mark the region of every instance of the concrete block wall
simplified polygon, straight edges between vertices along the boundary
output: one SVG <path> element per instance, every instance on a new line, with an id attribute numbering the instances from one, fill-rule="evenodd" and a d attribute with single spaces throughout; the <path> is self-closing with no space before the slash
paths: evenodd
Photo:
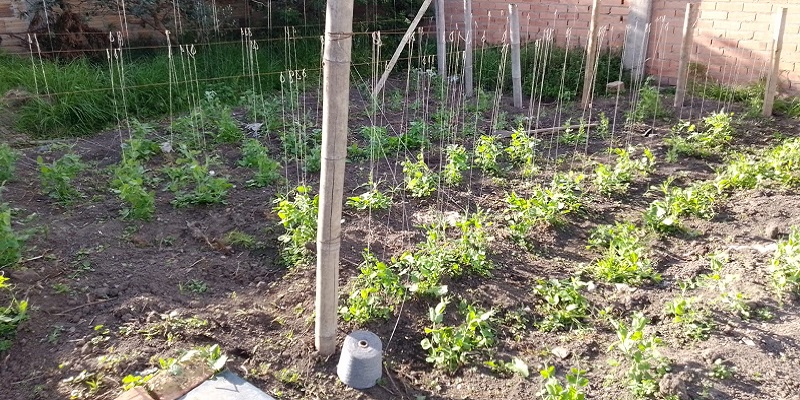
<path id="1" fill-rule="evenodd" d="M 781 92 L 800 96 L 800 0 L 763 1 L 759 0 L 696 0 L 700 11 L 695 26 L 694 44 L 691 50 L 691 62 L 701 64 L 708 72 L 709 77 L 726 84 L 748 84 L 764 78 L 769 64 L 774 15 L 781 7 L 789 7 L 781 66 Z M 543 37 L 545 31 L 552 29 L 558 45 L 573 47 L 585 47 L 592 0 L 567 0 L 559 2 L 548 0 L 521 0 L 516 2 L 521 13 L 521 34 L 523 41 L 531 41 Z M 647 73 L 661 77 L 664 82 L 671 84 L 676 82 L 682 31 L 686 0 L 648 0 L 652 3 L 651 32 L 648 47 Z M 472 0 L 474 34 L 478 45 L 482 36 L 491 44 L 501 44 L 507 28 L 508 1 L 496 0 Z M 599 28 L 606 31 L 603 47 L 623 48 L 631 0 L 600 0 Z M 446 24 L 448 30 L 463 30 L 463 0 L 445 0 Z"/>

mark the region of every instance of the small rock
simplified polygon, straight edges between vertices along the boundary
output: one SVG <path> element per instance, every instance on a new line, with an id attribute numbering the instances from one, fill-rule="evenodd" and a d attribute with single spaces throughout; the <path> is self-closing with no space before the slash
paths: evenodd
<path id="1" fill-rule="evenodd" d="M 765 237 L 772 239 L 777 239 L 780 235 L 780 228 L 778 224 L 776 223 L 770 223 L 766 226 L 765 231 Z"/>
<path id="2" fill-rule="evenodd" d="M 101 287 L 100 287 L 93 290 L 93 293 L 95 297 L 101 299 L 105 299 L 110 297 L 110 291 L 109 287 L 105 286 Z"/>
<path id="3" fill-rule="evenodd" d="M 560 358 L 560 359 L 564 359 L 568 357 L 570 355 L 570 351 L 567 349 L 563 347 L 557 346 L 558 347 L 554 347 L 551 351 L 552 354 Z"/>
<path id="4" fill-rule="evenodd" d="M 689 380 L 687 374 L 683 372 L 678 373 L 666 373 L 661 379 L 659 383 L 659 391 L 664 396 L 675 396 L 682 400 L 689 400 L 686 382 Z"/>
<path id="5" fill-rule="evenodd" d="M 741 342 L 748 346 L 755 346 L 755 345 L 754 341 L 748 338 L 742 338 Z"/>
<path id="6" fill-rule="evenodd" d="M 625 85 L 623 81 L 615 81 L 607 84 L 607 91 L 610 93 L 617 93 L 624 92 L 625 90 Z"/>
<path id="7" fill-rule="evenodd" d="M 260 288 L 265 285 L 266 285 L 266 282 L 262 281 L 260 281 L 256 284 L 256 288 Z"/>

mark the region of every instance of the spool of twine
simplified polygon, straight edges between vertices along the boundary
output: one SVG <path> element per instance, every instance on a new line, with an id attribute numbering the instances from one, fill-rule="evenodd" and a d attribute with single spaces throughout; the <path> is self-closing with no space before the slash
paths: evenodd
<path id="1" fill-rule="evenodd" d="M 348 386 L 357 389 L 366 389 L 374 386 L 382 375 L 382 343 L 379 337 L 373 333 L 368 331 L 355 331 L 345 338 L 339 362 L 337 366 L 337 373 L 341 381 Z"/>

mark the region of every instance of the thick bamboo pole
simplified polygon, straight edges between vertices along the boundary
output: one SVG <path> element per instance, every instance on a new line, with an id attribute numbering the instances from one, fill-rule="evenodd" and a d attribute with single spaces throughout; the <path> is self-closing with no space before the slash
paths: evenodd
<path id="1" fill-rule="evenodd" d="M 315 315 L 315 345 L 318 352 L 324 356 L 332 355 L 336 349 L 339 256 L 341 241 L 341 222 L 345 165 L 347 146 L 350 73 L 352 38 L 353 0 L 327 0 L 326 21 L 323 60 L 323 105 L 322 128 L 322 152 L 317 241 L 317 257 Z"/>
<path id="2" fill-rule="evenodd" d="M 599 0 L 593 0 L 591 17 L 586 52 L 585 72 L 584 76 L 582 100 L 582 107 L 585 108 L 590 105 L 591 98 L 593 93 L 595 75 L 596 71 L 596 53 L 597 23 L 599 12 Z"/>
<path id="3" fill-rule="evenodd" d="M 780 60 L 783 46 L 783 42 L 788 8 L 784 7 L 776 13 L 775 18 L 772 45 L 772 49 L 771 68 L 768 77 L 763 106 L 763 116 L 771 116 L 773 111 L 774 101 L 776 94 L 777 86 L 780 74 Z"/>
<path id="4" fill-rule="evenodd" d="M 473 25 L 472 4 L 472 0 L 464 0 L 464 27 L 465 37 L 464 60 L 464 85 L 465 97 L 470 98 L 472 95 L 474 90 L 473 85 L 473 56 L 472 52 L 473 46 Z"/>
<path id="5" fill-rule="evenodd" d="M 437 42 L 437 59 L 438 73 L 440 77 L 445 78 L 447 74 L 446 57 L 446 33 L 444 5 L 444 0 L 435 0 L 435 13 L 437 36 L 436 34 Z"/>
<path id="6" fill-rule="evenodd" d="M 509 13 L 509 34 L 511 45 L 512 78 L 513 98 L 514 107 L 518 108 L 522 108 L 522 89 L 521 72 L 520 49 L 520 28 L 518 6 L 512 3 L 508 5 Z"/>
<path id="7" fill-rule="evenodd" d="M 674 100 L 674 107 L 678 107 L 683 104 L 685 97 L 688 78 L 688 67 L 690 56 L 690 52 L 693 42 L 693 27 L 698 7 L 692 3 L 687 3 L 684 18 L 683 35 L 681 47 L 676 92 Z"/>

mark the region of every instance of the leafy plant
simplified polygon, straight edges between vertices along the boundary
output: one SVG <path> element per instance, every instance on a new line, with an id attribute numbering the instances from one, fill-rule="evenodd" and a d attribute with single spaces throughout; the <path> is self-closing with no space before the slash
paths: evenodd
<path id="1" fill-rule="evenodd" d="M 581 293 L 589 285 L 576 278 L 562 280 L 552 279 L 547 281 L 539 280 L 533 291 L 540 299 L 535 308 L 541 317 L 538 326 L 543 331 L 569 330 L 582 327 L 589 312 L 589 303 Z"/>
<path id="2" fill-rule="evenodd" d="M 427 362 L 432 363 L 437 367 L 452 373 L 468 363 L 471 356 L 477 351 L 491 347 L 495 341 L 494 331 L 489 321 L 495 311 L 480 312 L 470 305 L 466 306 L 464 323 L 454 326 L 444 325 L 444 313 L 449 301 L 443 298 L 436 307 L 429 309 L 429 316 L 432 326 L 425 329 L 426 338 L 421 341 L 422 348 L 428 352 Z"/>
<path id="3" fill-rule="evenodd" d="M 523 176 L 531 176 L 538 171 L 535 160 L 536 149 L 540 141 L 526 132 L 521 124 L 517 129 L 512 132 L 511 139 L 509 145 L 505 150 L 513 164 L 523 167 Z"/>
<path id="4" fill-rule="evenodd" d="M 130 138 L 122 143 L 123 160 L 140 161 L 145 161 L 161 152 L 160 146 L 146 137 L 147 135 L 152 133 L 155 129 L 151 124 L 143 123 L 136 119 L 131 119 L 129 123 L 131 127 Z"/>
<path id="5" fill-rule="evenodd" d="M 580 185 L 584 175 L 562 174 L 557 174 L 553 179 L 549 187 L 536 186 L 529 198 L 520 197 L 514 191 L 505 198 L 509 207 L 505 217 L 513 236 L 519 241 L 524 241 L 531 229 L 539 223 L 546 223 L 552 225 L 562 224 L 564 215 L 577 212 L 582 209 L 582 193 Z"/>
<path id="6" fill-rule="evenodd" d="M 345 321 L 353 321 L 362 325 L 373 320 L 388 318 L 394 311 L 394 307 L 404 298 L 406 290 L 400 280 L 400 276 L 391 267 L 380 261 L 366 249 L 363 254 L 364 261 L 360 264 L 360 273 L 354 283 L 346 305 L 340 308 L 339 313 Z"/>
<path id="7" fill-rule="evenodd" d="M 319 205 L 319 196 L 310 197 L 310 188 L 306 186 L 298 186 L 292 200 L 288 196 L 279 198 L 275 200 L 276 205 L 274 210 L 278 215 L 286 232 L 277 239 L 285 245 L 284 259 L 292 265 L 296 265 L 306 259 L 309 254 L 306 245 L 316 240 L 317 228 L 317 217 Z"/>
<path id="8" fill-rule="evenodd" d="M 0 354 L 10 348 L 18 327 L 21 322 L 25 321 L 28 317 L 28 302 L 24 300 L 16 300 L 13 295 L 12 289 L 8 282 L 10 279 L 0 274 L 0 291 L 6 291 L 10 294 L 11 298 L 10 302 L 8 306 L 0 306 Z"/>
<path id="9" fill-rule="evenodd" d="M 494 372 L 506 376 L 516 374 L 526 379 L 530 374 L 528 366 L 523 360 L 517 357 L 513 357 L 511 361 L 508 361 L 492 359 L 484 362 L 484 365 L 490 368 Z"/>
<path id="10" fill-rule="evenodd" d="M 653 201 L 643 215 L 645 225 L 658 232 L 675 232 L 683 229 L 680 223 L 680 217 L 691 215 L 705 219 L 711 219 L 715 215 L 714 206 L 718 193 L 714 185 L 708 182 L 699 182 L 685 188 L 671 187 L 674 178 L 669 177 L 661 186 L 661 190 L 664 194 L 664 199 Z"/>
<path id="11" fill-rule="evenodd" d="M 589 246 L 603 249 L 603 256 L 588 266 L 588 270 L 595 278 L 608 282 L 616 283 L 639 284 L 645 280 L 659 281 L 661 277 L 652 269 L 652 263 L 647 256 L 647 250 L 641 241 L 644 234 L 631 223 L 617 223 L 613 225 L 600 225 L 592 233 L 589 239 Z"/>
<path id="12" fill-rule="evenodd" d="M 733 129 L 731 125 L 733 113 L 716 112 L 708 116 L 703 119 L 703 129 L 699 130 L 695 125 L 685 121 L 680 122 L 672 128 L 672 135 L 664 141 L 670 146 L 671 154 L 691 156 L 707 157 L 720 151 L 726 147 L 731 141 L 733 137 Z"/>
<path id="13" fill-rule="evenodd" d="M 74 185 L 74 180 L 77 176 L 85 167 L 81 161 L 79 156 L 75 154 L 67 154 L 62 157 L 54 161 L 50 164 L 45 163 L 41 156 L 37 157 L 37 162 L 40 172 L 40 178 L 43 191 L 51 197 L 66 205 L 71 203 L 76 198 L 82 195 Z"/>
<path id="14" fill-rule="evenodd" d="M 543 400 L 584 400 L 586 396 L 583 389 L 589 384 L 588 380 L 584 376 L 586 371 L 575 368 L 571 368 L 566 375 L 566 384 L 564 384 L 556 377 L 554 366 L 547 366 L 539 372 L 543 379 L 544 388 L 539 393 Z"/>
<path id="15" fill-rule="evenodd" d="M 14 176 L 16 166 L 15 164 L 20 155 L 7 143 L 0 143 L 0 186 L 11 180 Z"/>
<path id="16" fill-rule="evenodd" d="M 242 149 L 242 157 L 239 161 L 239 165 L 245 167 L 255 169 L 255 173 L 254 177 L 244 183 L 248 186 L 253 187 L 264 187 L 280 180 L 281 176 L 279 172 L 280 164 L 268 156 L 268 149 L 264 146 L 256 139 L 246 139 L 243 144 Z"/>
<path id="17" fill-rule="evenodd" d="M 586 131 L 586 126 L 582 118 L 580 121 L 578 129 L 576 130 L 572 127 L 571 120 L 569 119 L 564 123 L 562 132 L 559 134 L 558 139 L 559 143 L 566 144 L 571 144 L 573 145 L 586 142 L 588 138 Z"/>
<path id="18" fill-rule="evenodd" d="M 447 157 L 447 162 L 442 172 L 443 180 L 449 185 L 457 185 L 461 183 L 463 179 L 463 172 L 469 169 L 467 151 L 462 145 L 451 144 L 446 147 L 445 150 Z"/>
<path id="19" fill-rule="evenodd" d="M 616 348 L 625 358 L 630 365 L 627 373 L 629 390 L 637 397 L 647 397 L 658 393 L 660 379 L 666 372 L 669 366 L 668 360 L 660 355 L 658 348 L 661 343 L 659 338 L 645 334 L 644 330 L 649 322 L 641 313 L 637 313 L 632 316 L 631 324 L 627 326 L 624 322 L 615 320 L 610 321 L 617 333 L 617 342 L 612 345 L 611 349 Z"/>
<path id="20" fill-rule="evenodd" d="M 603 138 L 607 138 L 611 132 L 610 131 L 610 121 L 604 112 L 599 112 L 599 121 L 596 132 L 599 136 Z"/>
<path id="21" fill-rule="evenodd" d="M 5 207 L 0 206 L 0 270 L 9 266 L 13 266 L 21 259 L 22 247 L 25 238 L 13 229 L 11 221 L 11 210 Z"/>
<path id="22" fill-rule="evenodd" d="M 497 137 L 493 136 L 482 135 L 476 140 L 474 150 L 474 163 L 484 172 L 490 174 L 498 174 L 500 171 L 498 161 L 503 151 Z"/>
<path id="23" fill-rule="evenodd" d="M 431 195 L 436 189 L 438 185 L 438 178 L 430 169 L 424 161 L 424 155 L 421 151 L 416 162 L 412 162 L 407 158 L 402 164 L 406 189 L 409 191 L 412 197 L 425 197 Z"/>
<path id="24" fill-rule="evenodd" d="M 695 297 L 686 297 L 683 291 L 680 295 L 668 302 L 665 308 L 665 314 L 672 317 L 672 321 L 680 326 L 685 337 L 692 340 L 705 340 L 709 338 L 714 326 L 707 311 L 702 305 L 699 299 Z"/>
<path id="25" fill-rule="evenodd" d="M 115 167 L 113 171 L 114 177 L 111 183 L 112 189 L 128 207 L 121 209 L 122 218 L 129 218 L 147 220 L 151 219 L 155 211 L 155 195 L 153 191 L 148 191 L 145 185 L 145 168 L 135 160 L 131 159 L 123 159 L 122 163 Z"/>
<path id="26" fill-rule="evenodd" d="M 392 198 L 381 192 L 378 188 L 378 184 L 374 182 L 369 182 L 370 189 L 360 195 L 347 198 L 346 205 L 361 211 L 366 210 L 381 210 L 388 209 L 392 204 Z"/>
<path id="27" fill-rule="evenodd" d="M 778 296 L 779 300 L 783 301 L 787 294 L 797 295 L 800 294 L 800 228 L 792 226 L 788 237 L 779 241 L 778 246 L 770 261 L 770 281 Z"/>
<path id="28" fill-rule="evenodd" d="M 627 113 L 627 118 L 629 122 L 641 123 L 648 119 L 655 119 L 668 116 L 667 110 L 663 105 L 661 101 L 660 94 L 657 88 L 651 85 L 650 79 L 648 79 L 640 89 L 638 95 L 638 100 L 632 112 Z"/>
<path id="29" fill-rule="evenodd" d="M 635 160 L 631 159 L 631 155 L 634 151 L 634 147 L 627 150 L 617 148 L 612 151 L 617 154 L 616 163 L 612 169 L 604 164 L 600 163 L 595 167 L 594 178 L 594 183 L 600 193 L 607 196 L 621 195 L 627 192 L 630 184 L 634 179 L 636 175 L 646 176 L 653 172 L 655 163 L 655 159 L 651 151 L 646 148 L 643 151 L 643 156 Z"/>
<path id="30" fill-rule="evenodd" d="M 165 167 L 163 170 L 170 180 L 167 189 L 175 193 L 175 198 L 171 203 L 177 207 L 183 207 L 192 204 L 208 204 L 225 203 L 229 189 L 234 186 L 224 177 L 217 177 L 216 172 L 210 169 L 215 160 L 207 157 L 202 165 L 196 158 L 197 152 L 183 147 L 180 150 L 182 156 L 177 159 L 175 167 Z"/>

